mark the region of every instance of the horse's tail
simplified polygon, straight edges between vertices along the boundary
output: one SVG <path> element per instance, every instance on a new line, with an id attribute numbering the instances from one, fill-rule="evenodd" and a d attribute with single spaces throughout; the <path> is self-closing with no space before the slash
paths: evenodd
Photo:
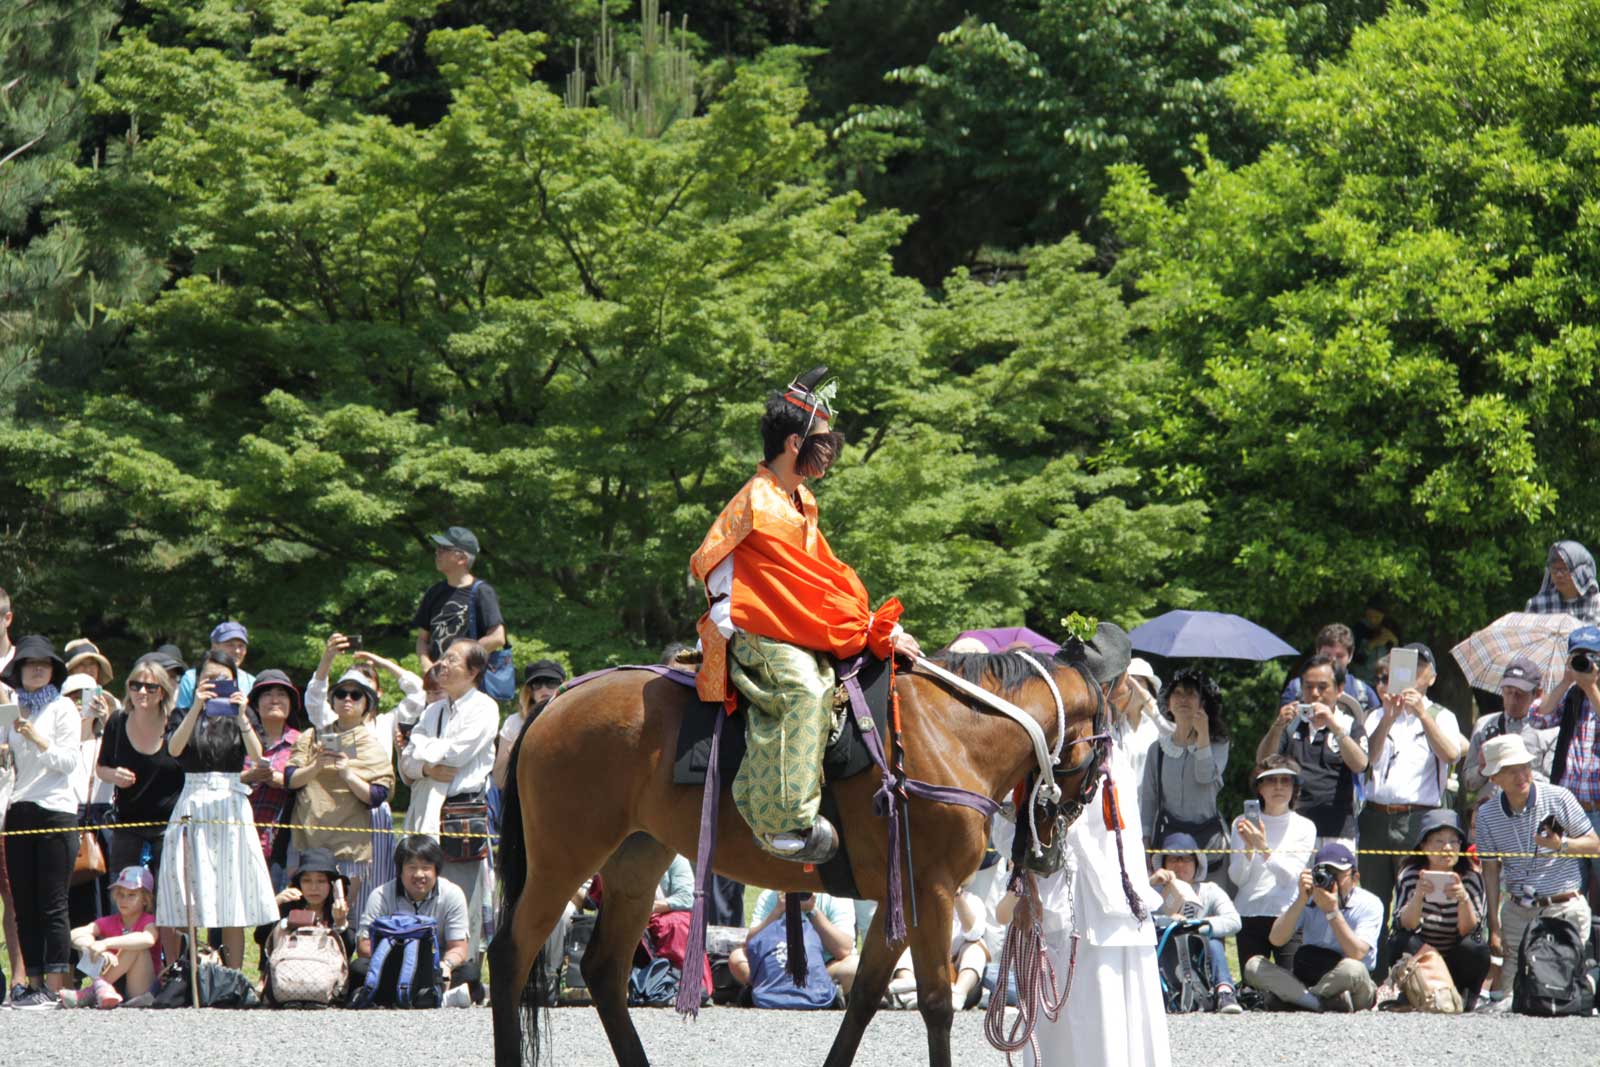
<path id="1" fill-rule="evenodd" d="M 488 951 L 492 967 L 501 974 L 513 973 L 517 955 L 513 917 L 527 881 L 528 861 L 518 786 L 518 766 L 523 737 L 533 720 L 530 716 L 513 745 L 502 796 L 500 838 L 496 867 L 497 883 L 502 894 L 497 917 L 496 932 Z M 496 1067 L 537 1067 L 541 1046 L 541 1014 L 554 994 L 547 981 L 545 954 L 541 946 L 520 997 L 496 995 L 492 998 Z M 543 1040 L 550 1039 L 547 1028 Z"/>

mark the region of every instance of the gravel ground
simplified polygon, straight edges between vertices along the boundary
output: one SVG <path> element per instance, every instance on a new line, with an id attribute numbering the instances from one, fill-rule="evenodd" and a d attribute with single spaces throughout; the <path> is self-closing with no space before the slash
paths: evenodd
<path id="1" fill-rule="evenodd" d="M 408 1067 L 412 1064 L 488 1065 L 491 1054 L 489 1012 L 475 1009 L 416 1012 L 136 1011 L 0 1012 L 0 1045 L 5 1063 L 23 1065 L 84 1064 L 102 1060 L 123 1067 L 243 1067 L 287 1062 Z M 1505 1067 L 1508 1061 L 1539 1067 L 1589 1067 L 1600 1062 L 1600 1019 L 1539 1020 L 1520 1017 L 1446 1017 L 1374 1013 L 1355 1018 L 1285 1014 L 1172 1018 L 1173 1063 L 1179 1067 L 1219 1067 L 1230 1064 L 1336 1064 L 1341 1067 Z M 664 1010 L 634 1012 L 646 1048 L 658 1064 L 821 1064 L 841 1016 L 837 1013 L 793 1013 L 711 1007 L 689 1025 Z M 869 1026 L 857 1062 L 865 1067 L 894 1067 L 925 1063 L 927 1053 L 919 1016 L 885 1011 Z M 589 1008 L 553 1011 L 554 1056 L 545 1062 L 561 1067 L 602 1067 L 613 1063 L 597 1018 Z M 972 1011 L 959 1016 L 953 1038 L 955 1065 L 1004 1063 L 983 1039 L 980 1015 Z"/>

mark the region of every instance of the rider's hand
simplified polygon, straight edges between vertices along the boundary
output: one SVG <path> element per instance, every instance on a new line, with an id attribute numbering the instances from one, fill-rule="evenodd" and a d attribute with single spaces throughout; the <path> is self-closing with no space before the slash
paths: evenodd
<path id="1" fill-rule="evenodd" d="M 907 657 L 918 657 L 922 655 L 922 651 L 918 642 L 909 632 L 902 630 L 891 639 L 892 650 L 896 654 Z"/>

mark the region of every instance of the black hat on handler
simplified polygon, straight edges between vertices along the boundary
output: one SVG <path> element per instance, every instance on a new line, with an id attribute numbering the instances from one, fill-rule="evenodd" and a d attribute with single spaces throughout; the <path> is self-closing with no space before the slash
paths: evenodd
<path id="1" fill-rule="evenodd" d="M 1069 641 L 1060 654 L 1064 659 L 1083 663 L 1097 682 L 1104 686 L 1110 686 L 1127 671 L 1132 659 L 1132 645 L 1127 633 L 1115 623 L 1100 622 L 1093 637 L 1086 642 Z"/>

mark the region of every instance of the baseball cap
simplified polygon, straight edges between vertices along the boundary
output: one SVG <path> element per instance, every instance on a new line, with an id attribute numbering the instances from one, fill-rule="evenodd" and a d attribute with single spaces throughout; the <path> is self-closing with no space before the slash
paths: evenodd
<path id="1" fill-rule="evenodd" d="M 431 535 L 432 542 L 439 547 L 460 550 L 474 556 L 478 556 L 480 549 L 479 541 L 470 529 L 457 526 L 450 526 L 445 532 Z"/>
<path id="2" fill-rule="evenodd" d="M 565 681 L 567 676 L 565 670 L 559 662 L 551 659 L 542 659 L 529 664 L 525 669 L 523 680 L 523 684 L 527 685 L 539 680 L 547 680 L 559 683 Z"/>
<path id="3" fill-rule="evenodd" d="M 1568 653 L 1582 650 L 1596 653 L 1600 653 L 1600 627 L 1592 626 L 1581 627 L 1572 631 L 1568 636 Z"/>
<path id="4" fill-rule="evenodd" d="M 212 646 L 231 640 L 242 640 L 248 645 L 249 641 L 248 630 L 240 623 L 233 620 L 228 620 L 219 624 L 211 631 L 210 638 Z"/>
<path id="5" fill-rule="evenodd" d="M 121 870 L 111 887 L 154 892 L 155 888 L 155 879 L 149 868 L 142 866 L 128 866 Z"/>
<path id="6" fill-rule="evenodd" d="M 1428 646 L 1420 642 L 1411 642 L 1402 646 L 1403 648 L 1416 651 L 1420 660 L 1426 663 L 1430 666 L 1436 667 L 1437 663 L 1433 653 Z"/>
<path id="7" fill-rule="evenodd" d="M 1542 684 L 1542 673 L 1537 665 L 1528 656 L 1518 655 L 1507 664 L 1502 674 L 1501 687 L 1509 686 L 1528 692 L 1538 690 Z"/>
<path id="8" fill-rule="evenodd" d="M 1313 866 L 1329 866 L 1342 870 L 1349 870 L 1354 868 L 1356 864 L 1355 857 L 1347 847 L 1337 842 L 1330 842 L 1318 850 L 1315 856 Z"/>

